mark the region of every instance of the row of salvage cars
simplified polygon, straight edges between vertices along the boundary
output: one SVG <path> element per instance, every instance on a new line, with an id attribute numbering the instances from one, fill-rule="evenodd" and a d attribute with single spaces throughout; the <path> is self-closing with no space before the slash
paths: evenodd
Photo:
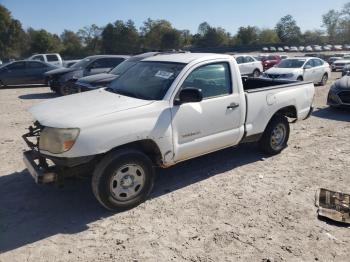
<path id="1" fill-rule="evenodd" d="M 108 86 L 114 80 L 130 68 L 142 60 L 162 53 L 159 52 L 150 52 L 130 57 L 126 56 L 94 56 L 85 58 L 70 68 L 61 68 L 50 71 L 44 74 L 48 77 L 50 87 L 53 91 L 61 95 L 66 95 L 88 91 Z M 305 81 L 320 85 L 326 85 L 327 82 L 331 75 L 331 71 L 336 71 L 329 64 L 321 59 L 314 57 L 298 57 L 281 59 L 273 58 L 273 55 L 269 56 L 273 61 L 271 66 L 264 65 L 270 60 L 258 61 L 255 57 L 248 55 L 235 55 L 241 74 L 253 77 L 259 77 L 278 80 L 286 80 Z M 346 77 L 335 82 L 330 89 L 327 101 L 327 104 L 333 107 L 346 106 L 350 106 L 350 77 Z M 108 60 L 110 64 L 109 67 L 104 66 L 98 70 L 94 65 L 103 63 Z M 343 76 L 349 74 L 344 71 Z"/>
<path id="2" fill-rule="evenodd" d="M 267 52 L 304 52 L 323 51 L 334 51 L 349 50 L 350 48 L 350 44 L 345 44 L 347 45 L 326 45 L 322 46 L 318 45 L 300 46 L 293 46 L 275 47 L 273 46 L 269 47 L 264 47 L 263 46 L 262 51 Z"/>

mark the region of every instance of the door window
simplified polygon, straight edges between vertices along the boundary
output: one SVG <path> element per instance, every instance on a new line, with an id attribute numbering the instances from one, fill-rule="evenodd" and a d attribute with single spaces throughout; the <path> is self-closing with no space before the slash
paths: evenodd
<path id="1" fill-rule="evenodd" d="M 10 70 L 24 70 L 25 68 L 25 62 L 17 62 L 13 63 L 7 66 L 7 69 Z"/>
<path id="2" fill-rule="evenodd" d="M 246 56 L 245 58 L 245 62 L 248 63 L 254 62 L 254 59 L 251 57 L 250 56 Z"/>
<path id="3" fill-rule="evenodd" d="M 59 61 L 58 56 L 56 55 L 46 55 L 47 60 L 48 62 L 52 62 Z"/>
<path id="4" fill-rule="evenodd" d="M 45 61 L 43 56 L 42 55 L 38 55 L 36 56 L 35 56 L 31 59 L 34 60 Z"/>
<path id="5" fill-rule="evenodd" d="M 305 66 L 308 66 L 315 67 L 314 63 L 314 59 L 310 59 L 306 64 Z"/>
<path id="6" fill-rule="evenodd" d="M 92 63 L 92 68 L 113 68 L 115 67 L 123 61 L 125 60 L 122 58 L 102 58 L 97 60 Z"/>
<path id="7" fill-rule="evenodd" d="M 202 90 L 203 99 L 209 98 L 226 95 L 232 93 L 231 82 L 231 78 L 230 71 L 228 63 L 214 63 L 216 64 L 211 64 L 199 67 L 192 72 L 187 78 L 182 85 L 182 88 L 197 88 Z"/>
<path id="8" fill-rule="evenodd" d="M 244 59 L 245 60 L 243 56 L 239 56 L 241 57 L 237 57 L 236 60 L 237 64 L 241 64 L 244 63 Z"/>
<path id="9" fill-rule="evenodd" d="M 47 67 L 42 63 L 38 62 L 36 62 L 32 61 L 34 62 L 27 62 L 27 65 L 29 69 L 36 69 L 43 68 Z"/>
<path id="10" fill-rule="evenodd" d="M 313 59 L 314 61 L 314 66 L 317 67 L 322 66 L 324 64 L 323 61 L 322 61 L 318 59 Z"/>

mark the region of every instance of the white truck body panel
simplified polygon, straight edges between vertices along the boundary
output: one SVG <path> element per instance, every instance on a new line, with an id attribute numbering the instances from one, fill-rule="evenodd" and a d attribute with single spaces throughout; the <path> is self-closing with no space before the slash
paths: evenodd
<path id="1" fill-rule="evenodd" d="M 187 64 L 171 85 L 163 99 L 158 101 L 143 100 L 124 96 L 109 92 L 103 89 L 53 99 L 33 107 L 30 111 L 41 125 L 60 128 L 80 128 L 80 133 L 74 145 L 69 151 L 59 154 L 53 154 L 49 152 L 40 151 L 47 155 L 69 158 L 96 155 L 105 153 L 117 147 L 133 142 L 147 139 L 153 141 L 159 148 L 164 166 L 169 166 L 181 161 L 237 144 L 241 141 L 245 134 L 252 135 L 262 133 L 273 115 L 281 108 L 291 106 L 296 108 L 299 120 L 305 118 L 310 110 L 314 93 L 313 83 L 301 83 L 244 92 L 242 80 L 237 64 L 231 56 L 227 55 L 186 53 L 182 54 L 162 55 L 146 58 L 145 61 L 181 62 Z M 201 66 L 220 62 L 229 64 L 233 89 L 231 94 L 205 99 L 200 102 L 174 105 L 174 100 L 183 82 L 192 71 Z M 233 103 L 239 105 L 235 108 L 227 108 Z"/>
<path id="2" fill-rule="evenodd" d="M 269 121 L 274 114 L 281 109 L 289 106 L 293 106 L 296 108 L 298 120 L 306 118 L 310 110 L 310 101 L 312 101 L 314 96 L 314 85 L 311 83 L 302 83 L 302 88 L 297 88 L 294 84 L 281 88 L 276 88 L 268 89 L 265 91 L 256 91 L 254 90 L 246 93 L 247 105 L 246 134 L 249 136 L 262 133 L 265 129 Z"/>

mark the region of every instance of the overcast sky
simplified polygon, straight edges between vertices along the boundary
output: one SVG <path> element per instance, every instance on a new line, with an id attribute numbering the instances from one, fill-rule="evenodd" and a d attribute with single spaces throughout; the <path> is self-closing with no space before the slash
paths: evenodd
<path id="1" fill-rule="evenodd" d="M 133 19 L 138 29 L 147 18 L 168 20 L 178 29 L 189 29 L 192 33 L 196 33 L 198 26 L 201 22 L 206 21 L 213 26 L 221 26 L 234 35 L 240 26 L 254 25 L 263 28 L 272 28 L 283 15 L 290 14 L 295 18 L 302 30 L 319 29 L 321 25 L 322 15 L 332 8 L 338 10 L 350 0 L 247 0 L 240 1 L 226 0 L 122 0 L 0 0 L 2 4 L 10 10 L 14 18 L 20 20 L 25 28 L 32 27 L 36 29 L 45 29 L 51 32 L 59 34 L 65 29 L 76 31 L 81 28 L 94 23 L 101 26 L 113 21 Z"/>

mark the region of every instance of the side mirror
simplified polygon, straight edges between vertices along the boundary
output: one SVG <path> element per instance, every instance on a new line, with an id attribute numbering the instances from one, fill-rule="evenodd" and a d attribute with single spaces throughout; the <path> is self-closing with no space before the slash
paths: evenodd
<path id="1" fill-rule="evenodd" d="M 174 104 L 176 105 L 180 105 L 186 103 L 199 102 L 203 100 L 202 90 L 197 88 L 185 88 L 180 91 L 180 92 L 177 99 L 176 99 Z"/>
<path id="2" fill-rule="evenodd" d="M 307 65 L 303 67 L 305 68 L 303 69 L 307 69 L 305 70 L 310 69 L 313 67 L 311 65 Z"/>

